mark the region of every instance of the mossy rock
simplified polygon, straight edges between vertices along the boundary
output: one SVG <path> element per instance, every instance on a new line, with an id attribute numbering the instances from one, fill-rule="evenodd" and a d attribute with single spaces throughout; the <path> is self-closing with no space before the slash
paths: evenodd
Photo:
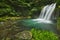
<path id="1" fill-rule="evenodd" d="M 30 40 L 32 37 L 32 33 L 28 31 L 23 31 L 19 33 L 17 33 L 16 37 L 19 39 L 24 40 L 22 39 L 26 40 Z"/>

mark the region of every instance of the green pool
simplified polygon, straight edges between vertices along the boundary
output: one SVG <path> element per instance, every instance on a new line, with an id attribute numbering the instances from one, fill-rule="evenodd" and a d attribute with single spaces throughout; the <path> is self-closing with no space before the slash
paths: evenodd
<path id="1" fill-rule="evenodd" d="M 47 30 L 57 33 L 56 23 L 43 23 L 39 21 L 40 22 L 34 21 L 32 20 L 34 19 L 28 19 L 24 20 L 19 20 L 18 19 L 17 24 L 21 26 L 21 27 L 24 26 L 23 28 L 25 28 L 25 27 L 30 29 L 33 28 L 43 30 Z"/>

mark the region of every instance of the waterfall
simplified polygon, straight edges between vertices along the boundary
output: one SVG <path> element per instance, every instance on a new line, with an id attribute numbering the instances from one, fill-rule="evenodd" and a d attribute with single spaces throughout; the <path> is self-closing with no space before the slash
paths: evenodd
<path id="1" fill-rule="evenodd" d="M 46 19 L 44 20 L 49 20 L 50 19 L 53 12 L 56 6 L 56 2 L 55 4 L 48 5 L 43 8 L 40 14 L 39 18 Z"/>
<path id="2" fill-rule="evenodd" d="M 47 18 L 48 21 L 50 19 L 53 12 L 56 6 L 56 2 L 52 7 Z"/>
<path id="3" fill-rule="evenodd" d="M 53 12 L 55 8 L 56 4 L 55 2 L 55 4 L 51 4 L 48 9 L 44 18 L 44 19 L 49 20 L 50 19 Z"/>
<path id="4" fill-rule="evenodd" d="M 39 21 L 37 22 L 41 21 L 39 22 L 51 23 L 50 19 L 53 12 L 56 6 L 56 3 L 54 3 L 50 5 L 46 5 L 42 10 L 38 18 L 33 20 L 34 21 Z"/>
<path id="5" fill-rule="evenodd" d="M 44 15 L 46 12 L 48 5 L 44 7 L 41 12 L 39 18 L 42 18 L 46 15 Z"/>

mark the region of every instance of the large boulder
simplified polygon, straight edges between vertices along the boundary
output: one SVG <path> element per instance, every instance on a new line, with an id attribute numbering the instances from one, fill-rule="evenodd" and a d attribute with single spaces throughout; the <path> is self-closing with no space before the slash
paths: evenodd
<path id="1" fill-rule="evenodd" d="M 22 39 L 26 40 L 30 40 L 32 37 L 32 33 L 28 31 L 23 31 L 19 33 L 17 33 L 16 37 L 19 39 L 24 40 Z"/>

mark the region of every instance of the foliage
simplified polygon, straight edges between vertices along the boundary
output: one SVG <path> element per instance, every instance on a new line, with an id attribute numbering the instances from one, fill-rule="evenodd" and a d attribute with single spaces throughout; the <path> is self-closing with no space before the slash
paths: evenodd
<path id="1" fill-rule="evenodd" d="M 0 22 L 9 21 L 16 21 L 23 18 L 24 17 L 0 17 Z"/>
<path id="2" fill-rule="evenodd" d="M 60 16 L 57 20 L 57 28 L 59 32 L 60 35 Z"/>
<path id="3" fill-rule="evenodd" d="M 34 40 L 58 40 L 58 36 L 57 38 L 56 34 L 53 33 L 53 32 L 41 30 L 32 29 L 32 31 L 31 29 L 32 35 Z"/>
<path id="4" fill-rule="evenodd" d="M 57 2 L 59 4 L 60 3 L 59 0 L 55 1 L 57 0 L 0 0 L 0 14 L 1 18 L 3 16 L 23 16 L 23 17 L 27 16 L 31 16 L 33 19 L 35 15 L 39 15 L 40 11 L 43 7 L 44 6 L 48 4 L 54 3 Z"/>

